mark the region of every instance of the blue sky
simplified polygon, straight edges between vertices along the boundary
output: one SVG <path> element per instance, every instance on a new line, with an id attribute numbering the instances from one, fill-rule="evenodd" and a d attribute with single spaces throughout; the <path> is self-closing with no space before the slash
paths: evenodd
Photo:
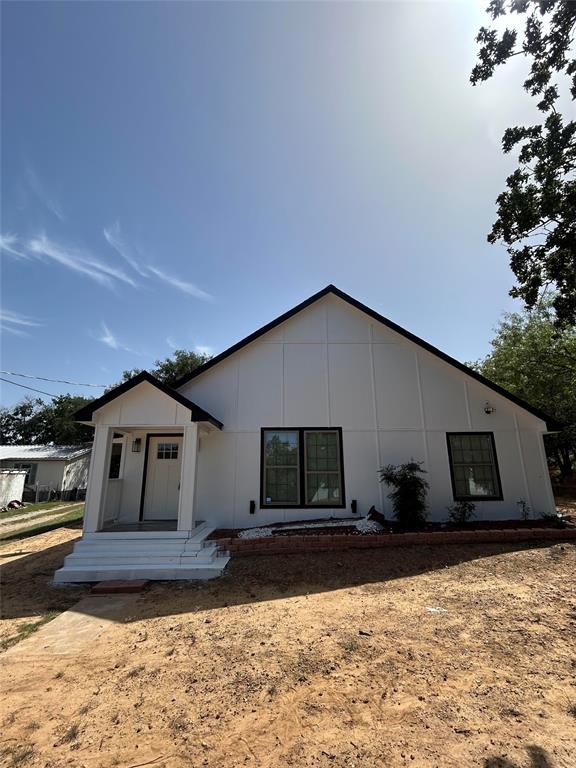
<path id="1" fill-rule="evenodd" d="M 482 3 L 306 3 L 4 2 L 2 6 L 2 369 L 95 384 L 116 382 L 124 368 L 149 367 L 177 347 L 219 352 L 331 282 L 460 360 L 476 359 L 488 351 L 492 331 L 502 311 L 521 306 L 506 295 L 513 282 L 504 250 L 485 243 L 494 215 L 494 202 L 513 163 L 499 151 L 504 128 L 531 118 L 531 104 L 520 88 L 522 63 L 516 62 L 487 84 L 474 88 L 467 82 L 475 57 L 477 28 L 486 21 Z M 48 392 L 101 393 L 97 390 L 15 379 Z M 4 384 L 1 402 L 9 405 L 25 395 L 25 390 Z"/>

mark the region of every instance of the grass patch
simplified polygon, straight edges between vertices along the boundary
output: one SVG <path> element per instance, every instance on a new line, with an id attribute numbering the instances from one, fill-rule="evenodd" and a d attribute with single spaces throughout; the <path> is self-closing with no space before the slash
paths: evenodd
<path id="1" fill-rule="evenodd" d="M 34 622 L 27 622 L 22 624 L 18 627 L 17 634 L 0 641 L 0 651 L 3 651 L 22 641 L 31 635 L 44 625 L 51 621 L 59 615 L 61 611 L 49 611 L 42 615 L 40 619 Z"/>
<path id="2" fill-rule="evenodd" d="M 0 757 L 9 759 L 11 761 L 4 764 L 9 768 L 16 768 L 29 762 L 35 755 L 34 747 L 30 745 L 16 745 L 14 746 L 0 747 Z"/>
<path id="3" fill-rule="evenodd" d="M 18 530 L 4 533 L 0 533 L 0 542 L 10 542 L 30 537 L 39 534 L 44 533 L 69 524 L 78 522 L 82 520 L 84 512 L 84 503 L 77 505 L 71 510 L 61 515 L 56 511 L 57 519 L 40 523 L 31 522 L 31 524 Z"/>
<path id="4" fill-rule="evenodd" d="M 44 511 L 48 512 L 58 508 L 65 508 L 76 506 L 85 502 L 55 501 L 48 502 L 43 502 L 28 504 L 24 507 L 16 509 L 9 509 L 3 512 L 0 512 L 0 521 L 16 516 L 39 511 Z"/>

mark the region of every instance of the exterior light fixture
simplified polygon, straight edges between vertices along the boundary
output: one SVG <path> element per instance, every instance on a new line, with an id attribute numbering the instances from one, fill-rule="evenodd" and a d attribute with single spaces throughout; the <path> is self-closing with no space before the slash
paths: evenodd
<path id="1" fill-rule="evenodd" d="M 495 410 L 495 408 L 487 401 L 485 404 L 484 408 L 484 412 L 488 415 L 492 414 Z"/>
<path id="2" fill-rule="evenodd" d="M 142 441 L 140 437 L 137 438 L 132 441 L 132 452 L 137 453 L 141 452 L 141 445 Z"/>

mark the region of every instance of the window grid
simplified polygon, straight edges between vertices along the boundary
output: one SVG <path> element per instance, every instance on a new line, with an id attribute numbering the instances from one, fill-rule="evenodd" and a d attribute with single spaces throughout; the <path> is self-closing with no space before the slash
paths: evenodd
<path id="1" fill-rule="evenodd" d="M 261 469 L 261 507 L 319 508 L 341 508 L 345 506 L 344 480 L 341 454 L 342 448 L 340 428 L 317 429 L 301 428 L 262 428 Z"/>
<path id="2" fill-rule="evenodd" d="M 294 430 L 265 431 L 264 438 L 264 497 L 267 505 L 273 505 L 294 504 L 298 503 L 300 491 L 299 482 L 300 467 L 299 454 L 299 432 Z"/>
<path id="3" fill-rule="evenodd" d="M 494 441 L 492 433 L 449 433 L 447 436 L 454 500 L 498 500 L 502 498 Z"/>
<path id="4" fill-rule="evenodd" d="M 340 503 L 341 490 L 340 485 L 340 467 L 338 443 L 338 433 L 334 431 L 305 431 L 305 468 L 306 504 L 317 506 L 324 506 L 334 503 Z"/>
<path id="5" fill-rule="evenodd" d="M 158 443 L 157 450 L 157 459 L 178 459 L 178 443 Z"/>

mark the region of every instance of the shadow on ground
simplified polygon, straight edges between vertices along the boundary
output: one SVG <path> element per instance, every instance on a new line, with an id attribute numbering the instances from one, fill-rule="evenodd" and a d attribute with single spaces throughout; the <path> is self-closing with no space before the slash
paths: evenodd
<path id="1" fill-rule="evenodd" d="M 529 764 L 530 768 L 553 768 L 553 763 L 546 750 L 534 745 L 529 745 L 526 749 L 530 760 Z M 523 768 L 516 763 L 509 760 L 505 757 L 490 757 L 484 761 L 484 768 Z"/>
<path id="2" fill-rule="evenodd" d="M 395 548 L 233 558 L 221 578 L 206 582 L 153 582 L 131 610 L 130 620 L 135 621 L 153 617 L 201 611 L 237 605 L 249 604 L 369 585 L 382 585 L 397 579 L 443 570 L 462 563 L 493 557 L 505 553 L 551 547 L 551 542 L 523 542 L 465 545 L 408 546 Z M 5 618 L 17 618 L 67 608 L 84 595 L 89 586 L 54 587 L 51 583 L 53 573 L 74 546 L 71 541 L 23 557 L 1 566 L 2 614 Z M 89 601 L 84 600 L 80 608 L 89 614 Z M 28 592 L 26 601 L 21 599 L 23 588 Z M 558 543 L 568 548 L 575 545 Z"/>
<path id="3" fill-rule="evenodd" d="M 55 570 L 61 566 L 64 559 L 72 550 L 77 537 L 72 535 L 80 532 L 79 525 L 75 524 L 61 529 L 74 537 L 66 541 L 40 550 L 27 539 L 20 542 L 11 542 L 9 547 L 0 549 L 0 618 L 5 620 L 28 617 L 37 617 L 50 612 L 60 612 L 69 608 L 87 592 L 88 585 L 61 588 L 53 586 L 52 581 Z M 17 554 L 19 558 L 8 563 L 3 561 Z"/>

